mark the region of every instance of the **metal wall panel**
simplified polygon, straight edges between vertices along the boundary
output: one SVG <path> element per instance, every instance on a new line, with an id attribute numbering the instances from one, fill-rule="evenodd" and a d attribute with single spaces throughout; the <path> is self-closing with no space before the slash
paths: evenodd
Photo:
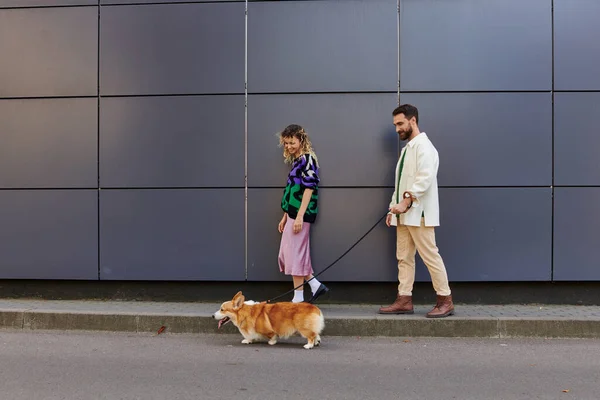
<path id="1" fill-rule="evenodd" d="M 550 90 L 552 83 L 552 55 L 551 0 L 545 0 L 458 0 L 450 1 L 428 0 L 401 0 L 400 7 L 401 90 L 410 91 L 520 90 Z"/>
<path id="2" fill-rule="evenodd" d="M 244 241 L 244 189 L 198 189 L 148 190 L 127 189 L 123 190 L 102 190 L 100 198 L 100 275 L 102 280 L 217 280 L 228 281 L 245 280 Z"/>
<path id="3" fill-rule="evenodd" d="M 283 189 L 248 189 L 248 229 L 247 233 L 248 249 L 248 281 L 291 281 L 291 277 L 287 277 L 279 272 L 277 259 L 281 235 L 278 233 L 277 226 L 283 215 L 280 205 Z M 322 226 L 320 214 L 316 223 L 312 225 L 311 238 L 312 242 L 311 255 L 314 255 L 314 233 Z"/>
<path id="4" fill-rule="evenodd" d="M 400 0 L 400 68 L 398 72 L 397 0 L 250 1 L 248 17 L 248 144 L 244 144 L 245 1 L 231 0 L 0 0 L 0 100 L 0 215 L 0 279 L 99 279 L 116 280 L 245 280 L 247 261 L 249 281 L 292 281 L 277 268 L 279 205 L 289 166 L 284 164 L 276 133 L 292 122 L 305 126 L 315 146 L 321 167 L 320 216 L 312 231 L 314 269 L 319 272 L 344 252 L 386 212 L 400 143 L 391 122 L 400 71 L 402 103 L 415 103 L 421 112 L 420 128 L 428 133 L 441 155 L 439 178 L 442 226 L 437 229 L 437 241 L 452 281 L 542 281 L 555 280 L 599 280 L 592 233 L 599 222 L 600 176 L 595 150 L 600 147 L 592 117 L 600 112 L 600 93 L 556 93 L 552 109 L 552 78 L 558 91 L 600 89 L 600 50 L 595 16 L 600 13 L 600 4 L 594 0 L 453 0 Z M 395 232 L 381 222 L 362 242 L 320 278 L 324 281 L 396 281 Z M 429 274 L 418 256 L 417 281 L 430 281 Z M 245 156 L 248 160 L 248 214 L 244 208 Z M 99 167 L 103 189 L 98 202 L 97 181 Z M 552 211 L 552 184 L 556 202 Z"/>
<path id="5" fill-rule="evenodd" d="M 81 98 L 77 99 L 22 99 L 0 100 L 0 188 L 65 188 L 86 187 L 91 188 L 97 186 L 97 100 L 93 98 Z"/>
<path id="6" fill-rule="evenodd" d="M 72 96 L 88 96 L 97 94 L 98 34 L 98 9 L 94 7 L 64 7 L 66 8 L 0 9 L 0 77 L 0 97 Z"/>
<path id="7" fill-rule="evenodd" d="M 98 0 L 0 0 L 0 8 L 9 7 L 13 8 L 22 7 L 39 7 L 61 6 L 84 5 L 98 5 Z"/>
<path id="8" fill-rule="evenodd" d="M 598 162 L 598 149 L 600 149 L 600 137 L 598 133 L 597 117 L 600 113 L 600 93 L 555 93 L 555 121 L 554 136 L 555 144 L 554 148 L 555 156 L 555 185 L 600 185 L 600 170 Z"/>
<path id="9" fill-rule="evenodd" d="M 292 123 L 300 124 L 305 128 L 312 141 L 321 169 L 321 185 L 330 186 L 378 186 L 393 185 L 394 171 L 398 155 L 398 138 L 392 123 L 392 111 L 397 105 L 397 96 L 393 94 L 300 94 L 296 95 L 251 95 L 248 100 L 248 181 L 250 186 L 284 186 L 290 166 L 283 163 L 283 149 L 278 147 L 279 142 L 276 134 Z"/>
<path id="10" fill-rule="evenodd" d="M 551 276 L 552 218 L 552 197 L 550 188 L 440 188 L 440 227 L 436 228 L 436 240 L 445 263 L 450 282 L 467 281 L 549 281 Z M 429 275 L 420 258 L 417 268 L 417 281 L 430 281 Z"/>
<path id="11" fill-rule="evenodd" d="M 244 186 L 244 96 L 201 96 L 161 97 L 103 98 L 101 102 L 100 162 L 102 187 L 198 187 L 204 186 L 219 187 Z"/>
<path id="12" fill-rule="evenodd" d="M 94 280 L 98 278 L 98 257 L 97 190 L 1 190 L 0 195 L 0 268 L 0 279 L 77 279 Z"/>
<path id="13" fill-rule="evenodd" d="M 393 189 L 377 188 L 354 188 L 350 189 L 326 188 L 319 191 L 319 214 L 316 221 L 311 228 L 311 244 L 313 268 L 317 274 L 333 262 L 354 244 L 386 213 Z M 280 207 L 282 189 L 248 189 L 248 281 L 289 281 L 291 286 L 292 278 L 279 272 L 277 259 L 281 235 L 276 230 L 283 213 Z M 395 257 L 395 234 L 392 228 L 387 228 L 383 221 L 344 257 L 322 275 L 318 280 L 329 281 L 392 281 L 398 278 Z"/>
<path id="14" fill-rule="evenodd" d="M 441 212 L 441 226 L 436 229 L 436 240 L 448 271 L 450 282 L 469 281 L 544 281 L 550 279 L 551 263 L 552 196 L 550 188 L 441 188 L 440 192 Z M 392 189 L 348 189 L 326 188 L 320 192 L 320 215 L 311 230 L 313 267 L 317 273 L 334 261 L 359 239 L 385 213 Z M 277 231 L 277 225 L 283 214 L 279 207 L 282 190 L 278 189 L 250 189 L 248 197 L 248 280 L 292 280 L 279 272 L 277 262 L 280 235 Z M 333 267 L 322 275 L 324 281 L 397 281 L 397 269 L 395 255 L 395 231 L 381 223 L 365 239 Z M 429 273 L 418 255 L 416 281 L 430 281 Z M 519 207 L 506 207 L 506 204 L 519 204 Z"/>
<path id="15" fill-rule="evenodd" d="M 100 5 L 131 4 L 148 4 L 161 3 L 165 4 L 165 3 L 169 4 L 184 3 L 198 3 L 209 2 L 213 3 L 218 2 L 243 2 L 243 0 L 100 0 Z"/>
<path id="16" fill-rule="evenodd" d="M 588 187 L 584 188 L 555 188 L 554 219 L 554 280 L 561 281 L 600 281 L 600 248 L 598 244 L 598 228 L 600 224 L 600 187 Z"/>
<path id="17" fill-rule="evenodd" d="M 100 92 L 104 95 L 244 93 L 244 17 L 245 3 L 197 4 L 148 5 L 140 6 L 107 6 L 101 8 L 100 51 L 101 56 L 100 71 Z"/>
<path id="18" fill-rule="evenodd" d="M 378 91 L 397 91 L 397 53 L 393 50 L 397 44 L 397 0 L 370 0 L 366 1 L 348 1 L 272 2 L 248 3 L 248 90 L 253 93 L 278 92 Z"/>
<path id="19" fill-rule="evenodd" d="M 539 186 L 552 184 L 552 97 L 550 93 L 413 93 L 401 95 L 401 102 L 414 104 L 419 110 L 419 127 L 426 132 L 438 150 L 440 158 L 439 181 L 440 186 Z"/>
<path id="20" fill-rule="evenodd" d="M 600 90 L 600 47 L 600 27 L 597 22 L 600 14 L 600 3 L 596 0 L 554 0 L 554 58 L 555 90 Z"/>

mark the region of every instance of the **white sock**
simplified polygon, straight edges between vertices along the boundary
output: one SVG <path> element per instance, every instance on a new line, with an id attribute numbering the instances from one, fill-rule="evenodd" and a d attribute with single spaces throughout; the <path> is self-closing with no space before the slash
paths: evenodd
<path id="1" fill-rule="evenodd" d="M 294 293 L 294 297 L 292 301 L 294 303 L 299 303 L 304 301 L 304 291 L 302 290 L 295 290 Z"/>
<path id="2" fill-rule="evenodd" d="M 314 295 L 322 283 L 315 278 L 314 278 L 308 282 L 311 288 L 312 293 L 313 293 Z"/>

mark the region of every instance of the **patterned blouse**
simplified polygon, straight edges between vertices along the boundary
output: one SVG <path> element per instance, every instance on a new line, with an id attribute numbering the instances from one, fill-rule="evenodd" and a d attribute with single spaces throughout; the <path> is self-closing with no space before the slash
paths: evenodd
<path id="1" fill-rule="evenodd" d="M 317 203 L 318 198 L 319 168 L 317 160 L 309 154 L 304 155 L 295 159 L 288 177 L 287 184 L 284 190 L 281 204 L 281 208 L 292 218 L 296 218 L 301 205 L 302 197 L 305 189 L 313 189 L 312 195 L 302 221 L 310 223 L 315 222 L 318 210 Z"/>

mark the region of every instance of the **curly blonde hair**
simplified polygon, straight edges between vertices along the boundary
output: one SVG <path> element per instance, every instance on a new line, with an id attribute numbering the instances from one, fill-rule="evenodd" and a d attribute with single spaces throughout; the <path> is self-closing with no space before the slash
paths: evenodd
<path id="1" fill-rule="evenodd" d="M 278 134 L 279 140 L 279 147 L 284 147 L 283 157 L 284 156 L 285 163 L 292 164 L 294 161 L 294 156 L 290 155 L 284 145 L 285 139 L 294 138 L 294 137 L 298 139 L 301 145 L 301 154 L 309 154 L 316 160 L 317 158 L 312 146 L 312 144 L 309 137 L 302 126 L 294 124 L 290 124 L 283 131 Z"/>

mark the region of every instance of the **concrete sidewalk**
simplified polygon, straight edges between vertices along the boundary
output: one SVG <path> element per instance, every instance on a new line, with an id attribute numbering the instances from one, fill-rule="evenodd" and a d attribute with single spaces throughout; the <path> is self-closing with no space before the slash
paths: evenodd
<path id="1" fill-rule="evenodd" d="M 600 338 L 600 306 L 514 305 L 456 305 L 456 315 L 442 319 L 426 319 L 425 314 L 432 306 L 415 306 L 415 315 L 377 315 L 378 305 L 346 305 L 324 304 L 319 306 L 325 315 L 326 323 L 324 335 L 334 336 L 465 337 L 537 337 L 560 338 Z M 222 330 L 217 330 L 217 322 L 211 317 L 221 303 L 198 303 L 50 300 L 0 299 L 0 329 L 49 330 L 92 330 L 138 332 L 156 332 L 164 325 L 164 333 L 238 333 L 233 324 L 227 324 Z"/>

